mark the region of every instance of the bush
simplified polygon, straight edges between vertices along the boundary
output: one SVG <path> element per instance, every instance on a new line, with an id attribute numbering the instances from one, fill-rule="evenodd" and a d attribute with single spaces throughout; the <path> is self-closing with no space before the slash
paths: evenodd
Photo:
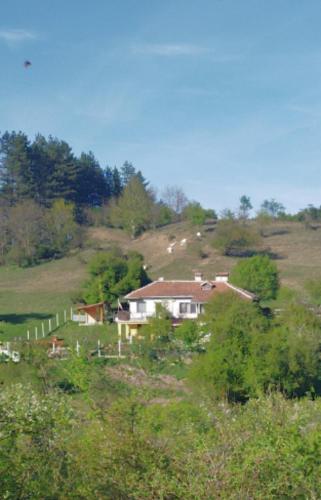
<path id="1" fill-rule="evenodd" d="M 257 231 L 252 227 L 241 224 L 237 221 L 232 219 L 226 219 L 218 222 L 216 231 L 216 235 L 213 241 L 213 245 L 222 255 L 233 256 L 242 256 L 247 255 L 253 251 L 260 243 L 260 237 Z"/>
<path id="2" fill-rule="evenodd" d="M 174 330 L 174 334 L 175 338 L 183 342 L 186 347 L 191 350 L 197 349 L 199 346 L 200 337 L 199 326 L 197 322 L 192 320 L 186 320 Z"/>

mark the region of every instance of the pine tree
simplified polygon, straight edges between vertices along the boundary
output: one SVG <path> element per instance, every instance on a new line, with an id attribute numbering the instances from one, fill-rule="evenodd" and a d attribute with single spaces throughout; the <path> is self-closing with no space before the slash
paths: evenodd
<path id="1" fill-rule="evenodd" d="M 89 152 L 90 153 L 81 153 L 81 155 L 77 162 L 78 166 L 77 173 L 77 181 L 76 204 L 81 205 L 100 206 L 108 196 L 108 192 L 106 183 L 106 179 L 100 166 L 93 153 Z"/>
<path id="2" fill-rule="evenodd" d="M 119 171 L 116 166 L 115 166 L 112 172 L 113 180 L 113 186 L 112 193 L 115 198 L 119 197 L 122 192 L 123 188 L 123 187 L 120 174 Z"/>
<path id="3" fill-rule="evenodd" d="M 130 181 L 136 174 L 136 170 L 132 163 L 131 163 L 127 161 L 126 160 L 121 168 L 120 176 L 121 174 L 121 180 L 123 187 L 126 187 Z"/>
<path id="4" fill-rule="evenodd" d="M 2 195 L 11 205 L 15 203 L 20 196 L 28 197 L 29 193 L 29 189 L 28 180 L 30 176 L 30 168 L 31 164 L 30 151 L 30 145 L 27 136 L 21 132 L 11 132 L 13 133 L 5 132 L 0 139 L 0 191 Z"/>

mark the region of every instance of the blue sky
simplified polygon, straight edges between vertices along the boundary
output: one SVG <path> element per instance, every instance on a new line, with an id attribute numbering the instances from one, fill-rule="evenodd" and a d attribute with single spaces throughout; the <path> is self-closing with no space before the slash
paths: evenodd
<path id="1" fill-rule="evenodd" d="M 317 0 L 136 0 L 54 0 L 11 0 L 2 3 L 0 21 L 0 130 L 22 130 L 32 137 L 38 132 L 68 140 L 76 153 L 92 150 L 103 165 L 120 165 L 126 160 L 133 162 L 160 192 L 168 183 L 182 186 L 189 197 L 219 211 L 227 207 L 236 208 L 241 194 L 248 194 L 257 209 L 264 198 L 276 197 L 291 212 L 312 203 L 320 206 L 321 199 L 321 2 Z M 32 67 L 26 70 L 22 67 L 25 59 L 32 60 Z"/>

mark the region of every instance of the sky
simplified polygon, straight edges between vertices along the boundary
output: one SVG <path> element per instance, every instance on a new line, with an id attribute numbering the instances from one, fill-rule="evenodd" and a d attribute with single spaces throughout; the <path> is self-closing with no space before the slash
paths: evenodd
<path id="1" fill-rule="evenodd" d="M 249 195 L 256 210 L 265 198 L 275 198 L 284 204 L 289 213 L 311 204 L 320 206 L 321 199 L 321 0 L 117 0 L 9 0 L 1 2 L 0 29 L 0 130 L 22 130 L 32 139 L 38 132 L 66 140 L 77 155 L 82 151 L 92 150 L 102 165 L 121 166 L 126 159 L 143 172 L 160 194 L 166 185 L 180 185 L 189 197 L 218 212 L 226 208 L 237 209 L 242 194 Z M 22 64 L 27 58 L 33 65 L 26 70 Z"/>

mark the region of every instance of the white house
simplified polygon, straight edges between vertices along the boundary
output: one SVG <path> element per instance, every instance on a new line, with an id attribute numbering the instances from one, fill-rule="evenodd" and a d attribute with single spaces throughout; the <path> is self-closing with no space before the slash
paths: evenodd
<path id="1" fill-rule="evenodd" d="M 161 304 L 169 311 L 174 325 L 178 324 L 184 319 L 197 319 L 199 315 L 203 312 L 204 306 L 215 294 L 233 291 L 245 299 L 252 300 L 255 298 L 253 294 L 242 289 L 236 287 L 228 282 L 228 273 L 217 273 L 215 280 L 204 280 L 202 274 L 197 272 L 194 277 L 194 280 L 165 280 L 161 278 L 143 287 L 133 291 L 124 298 L 128 300 L 129 306 L 129 311 L 119 311 L 116 318 L 118 325 L 118 333 L 121 335 L 124 326 L 126 337 L 137 334 L 139 328 L 148 322 L 151 317 L 155 316 L 156 312 L 157 304 Z"/>

